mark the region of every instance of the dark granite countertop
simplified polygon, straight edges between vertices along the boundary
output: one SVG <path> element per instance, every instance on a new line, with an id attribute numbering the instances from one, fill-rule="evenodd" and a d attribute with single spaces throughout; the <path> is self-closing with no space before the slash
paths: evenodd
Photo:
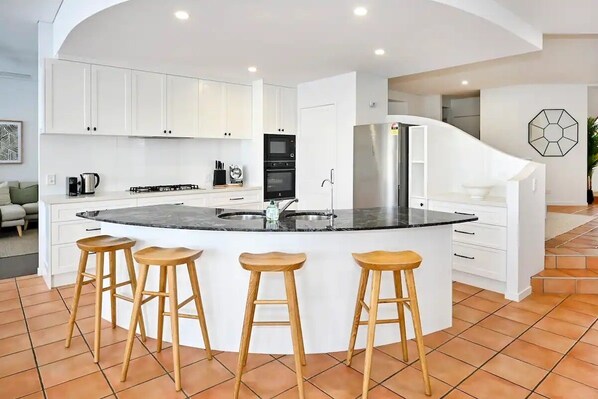
<path id="1" fill-rule="evenodd" d="M 264 219 L 244 220 L 228 220 L 217 216 L 226 213 L 259 213 L 249 211 L 193 207 L 180 205 L 156 205 L 108 210 L 81 212 L 76 215 L 80 217 L 101 222 L 137 226 L 175 229 L 198 230 L 267 232 L 273 231 L 286 232 L 348 231 L 411 228 L 444 225 L 475 221 L 478 217 L 411 208 L 397 207 L 386 207 L 355 209 L 341 209 L 335 210 L 336 218 L 330 219 L 310 221 L 304 220 L 294 220 L 285 216 L 297 213 L 304 213 L 308 211 L 287 211 L 281 214 L 278 222 L 268 222 Z"/>

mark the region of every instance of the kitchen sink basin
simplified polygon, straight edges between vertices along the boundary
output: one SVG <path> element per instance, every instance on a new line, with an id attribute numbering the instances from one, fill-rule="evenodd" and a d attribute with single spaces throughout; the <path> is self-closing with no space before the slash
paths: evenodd
<path id="1" fill-rule="evenodd" d="M 228 213 L 223 213 L 217 216 L 220 218 L 227 220 L 258 220 L 265 219 L 265 214 L 261 212 L 230 212 Z"/>
<path id="2" fill-rule="evenodd" d="M 338 215 L 332 215 L 322 212 L 296 212 L 287 215 L 284 217 L 290 219 L 306 221 L 311 221 L 328 220 L 332 218 L 336 218 Z"/>

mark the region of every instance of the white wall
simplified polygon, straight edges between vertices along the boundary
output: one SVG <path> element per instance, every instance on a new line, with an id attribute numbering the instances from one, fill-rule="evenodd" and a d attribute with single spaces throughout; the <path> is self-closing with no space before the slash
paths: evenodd
<path id="1" fill-rule="evenodd" d="M 388 114 L 388 79 L 367 73 L 359 72 L 356 75 L 356 118 L 355 125 L 371 124 L 383 122 Z"/>
<path id="2" fill-rule="evenodd" d="M 430 95 L 424 96 L 402 92 L 394 90 L 388 90 L 388 96 L 389 100 L 394 100 L 399 101 L 401 105 L 396 105 L 389 101 L 388 114 L 391 115 L 409 115 L 429 118 L 438 120 L 442 120 L 442 95 Z"/>
<path id="3" fill-rule="evenodd" d="M 85 172 L 96 172 L 100 174 L 101 180 L 98 192 L 126 190 L 131 186 L 188 183 L 208 187 L 212 184 L 214 161 L 218 159 L 224 162 L 227 169 L 232 162 L 244 165 L 247 161 L 247 156 L 243 150 L 246 140 L 190 139 L 157 139 L 101 136 L 87 136 L 43 134 L 40 139 L 40 194 L 65 194 L 66 176 L 76 176 Z M 56 174 L 56 185 L 46 185 L 46 174 Z"/>
<path id="4" fill-rule="evenodd" d="M 477 97 L 455 98 L 449 100 L 448 118 L 447 122 L 452 125 L 464 131 L 477 138 L 480 138 L 480 98 L 476 96 Z M 443 106 L 444 104 L 444 98 L 443 100 Z"/>
<path id="5" fill-rule="evenodd" d="M 594 117 L 598 116 L 598 86 L 592 86 L 588 88 L 588 115 L 590 116 L 594 116 Z"/>
<path id="6" fill-rule="evenodd" d="M 588 98 L 587 85 L 522 85 L 493 89 L 481 90 L 481 140 L 501 150 L 518 157 L 546 164 L 546 188 L 548 204 L 562 204 L 581 205 L 586 202 L 586 163 Z M 543 109 L 550 108 L 566 109 L 579 122 L 579 143 L 564 157 L 542 157 L 528 143 L 528 123 Z"/>
<path id="7" fill-rule="evenodd" d="M 38 163 L 37 154 L 38 147 L 37 136 L 37 82 L 34 78 L 29 80 L 0 78 L 0 119 L 7 120 L 15 120 L 23 122 L 23 128 L 22 135 L 23 145 L 22 164 L 0 164 L 0 181 L 8 180 L 31 181 L 37 181 L 37 167 Z"/>

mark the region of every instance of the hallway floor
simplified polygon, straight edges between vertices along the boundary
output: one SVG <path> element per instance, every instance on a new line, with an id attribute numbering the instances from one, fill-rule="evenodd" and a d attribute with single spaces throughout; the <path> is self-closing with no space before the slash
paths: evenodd
<path id="1" fill-rule="evenodd" d="M 519 303 L 507 301 L 501 295 L 458 283 L 453 283 L 454 319 L 452 328 L 425 336 L 433 385 L 433 398 L 465 399 L 570 398 L 598 399 L 598 295 L 534 295 Z M 0 395 L 3 399 L 74 398 L 231 398 L 237 354 L 220 352 L 209 362 L 203 350 L 186 347 L 182 350 L 183 393 L 174 392 L 170 349 L 155 353 L 155 342 L 150 339 L 144 344 L 136 341 L 128 380 L 121 384 L 119 377 L 126 335 L 124 328 L 111 329 L 109 323 L 104 323 L 100 365 L 92 361 L 94 296 L 91 285 L 85 287 L 72 346 L 64 349 L 64 335 L 73 291 L 71 287 L 48 290 L 40 277 L 27 277 L 0 281 Z M 402 363 L 399 343 L 375 349 L 370 399 L 404 398 L 408 399 L 425 398 L 414 343 L 410 341 L 410 363 Z M 304 372 L 307 398 L 358 398 L 361 393 L 363 353 L 359 352 L 350 368 L 341 363 L 346 355 L 342 353 L 309 355 Z M 250 355 L 243 381 L 242 398 L 297 398 L 291 356 Z"/>

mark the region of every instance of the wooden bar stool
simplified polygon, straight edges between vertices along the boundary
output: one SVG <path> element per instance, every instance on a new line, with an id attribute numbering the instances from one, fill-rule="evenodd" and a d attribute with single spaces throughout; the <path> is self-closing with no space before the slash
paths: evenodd
<path id="1" fill-rule="evenodd" d="M 290 325 L 292 338 L 299 397 L 304 398 L 302 367 L 306 362 L 297 296 L 294 272 L 302 267 L 306 260 L 306 255 L 302 253 L 296 254 L 289 254 L 277 252 L 258 254 L 242 253 L 239 258 L 239 262 L 244 269 L 251 272 L 243 327 L 238 360 L 234 393 L 234 398 L 238 399 L 243 369 L 247 361 L 250 339 L 253 326 L 273 326 Z M 262 272 L 283 272 L 286 291 L 286 300 L 257 300 L 260 280 Z M 289 314 L 289 321 L 260 321 L 254 322 L 254 317 L 256 305 L 287 305 Z"/>
<path id="2" fill-rule="evenodd" d="M 66 338 L 65 347 L 70 347 L 74 327 L 82 288 L 86 284 L 95 283 L 95 323 L 94 346 L 94 362 L 98 363 L 100 359 L 101 327 L 102 293 L 110 290 L 112 328 L 116 328 L 116 298 L 133 302 L 133 299 L 117 293 L 117 288 L 130 284 L 134 293 L 136 286 L 136 280 L 131 249 L 137 242 L 128 238 L 113 237 L 108 234 L 80 239 L 76 243 L 81 252 L 73 302 Z M 119 249 L 124 251 L 129 277 L 129 281 L 116 283 L 116 253 Z M 86 272 L 88 257 L 90 253 L 96 253 L 96 270 L 95 275 Z M 109 274 L 104 275 L 104 254 L 109 253 Z M 140 318 L 140 329 L 141 337 L 145 342 L 146 336 L 143 318 Z M 109 285 L 105 287 L 102 281 L 107 278 L 111 279 Z"/>
<path id="3" fill-rule="evenodd" d="M 125 381 L 128 371 L 135 336 L 134 327 L 141 316 L 141 306 L 154 298 L 158 297 L 158 313 L 157 352 L 161 351 L 162 347 L 164 316 L 170 316 L 171 320 L 173 355 L 173 362 L 175 377 L 175 385 L 176 391 L 181 391 L 179 336 L 179 317 L 186 318 L 198 319 L 208 359 L 212 360 L 212 354 L 195 265 L 195 260 L 199 258 L 203 251 L 184 248 L 170 248 L 148 247 L 136 252 L 134 256 L 140 267 L 139 282 L 135 293 L 129 333 L 125 351 L 121 375 L 121 381 Z M 179 304 L 177 294 L 177 286 L 176 269 L 178 265 L 186 265 L 193 294 Z M 150 265 L 160 266 L 159 291 L 145 291 L 145 286 Z M 195 304 L 198 315 L 180 314 L 179 309 L 193 300 Z M 166 296 L 169 298 L 170 312 L 164 312 Z M 169 288 L 167 293 L 166 288 L 167 280 Z M 149 296 L 144 298 L 144 294 Z"/>
<path id="4" fill-rule="evenodd" d="M 399 323 L 404 362 L 408 362 L 408 353 L 406 336 L 404 306 L 411 311 L 418 352 L 420 358 L 426 396 L 431 396 L 431 386 L 424 346 L 422 329 L 413 270 L 419 267 L 422 261 L 420 255 L 412 251 L 391 252 L 379 251 L 366 253 L 353 253 L 353 257 L 362 269 L 347 357 L 347 365 L 351 364 L 358 329 L 359 325 L 368 325 L 368 330 L 365 360 L 362 398 L 367 399 L 372 362 L 376 324 L 382 324 Z M 393 271 L 396 298 L 379 299 L 381 276 L 383 271 Z M 377 320 L 378 304 L 397 303 L 398 319 Z M 370 271 L 374 272 L 373 277 L 370 305 L 366 305 L 364 298 Z M 403 298 L 401 275 L 401 270 L 405 273 L 408 296 Z M 362 308 L 369 312 L 368 321 L 361 321 Z"/>

